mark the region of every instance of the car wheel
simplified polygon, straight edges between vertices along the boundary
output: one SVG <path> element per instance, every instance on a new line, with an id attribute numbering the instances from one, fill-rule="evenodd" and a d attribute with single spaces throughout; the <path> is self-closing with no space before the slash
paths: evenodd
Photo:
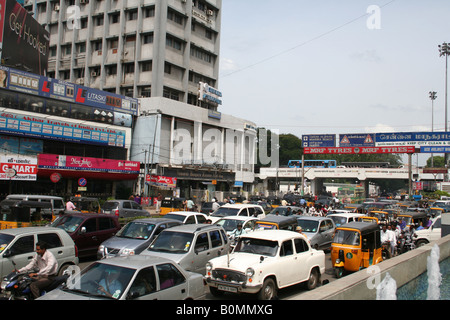
<path id="1" fill-rule="evenodd" d="M 427 240 L 419 240 L 418 242 L 417 240 L 416 246 L 419 247 L 423 246 L 429 243 L 428 242 Z"/>
<path id="2" fill-rule="evenodd" d="M 277 288 L 275 283 L 273 279 L 271 278 L 267 278 L 264 282 L 262 287 L 258 294 L 258 299 L 261 300 L 271 300 L 275 298 L 277 294 Z"/>
<path id="3" fill-rule="evenodd" d="M 340 267 L 336 267 L 338 268 L 335 268 L 335 275 L 337 279 L 338 277 L 338 279 L 342 277 L 344 274 L 344 268 Z"/>
<path id="4" fill-rule="evenodd" d="M 309 278 L 307 282 L 307 286 L 308 290 L 311 290 L 317 287 L 319 280 L 319 275 L 317 270 L 316 269 L 312 269 Z"/>

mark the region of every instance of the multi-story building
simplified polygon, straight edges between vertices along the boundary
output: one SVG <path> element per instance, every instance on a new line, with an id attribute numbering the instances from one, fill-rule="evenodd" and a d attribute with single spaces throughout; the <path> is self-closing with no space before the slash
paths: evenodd
<path id="1" fill-rule="evenodd" d="M 129 159 L 142 162 L 141 176 L 134 192 L 148 192 L 144 179 L 145 173 L 178 179 L 177 187 L 181 196 L 192 196 L 192 189 L 229 191 L 252 190 L 254 176 L 253 171 L 256 137 L 255 123 L 220 113 L 221 93 L 218 89 L 221 16 L 222 0 L 25 0 L 25 6 L 50 33 L 48 75 L 55 78 L 110 92 L 140 99 L 140 114 L 133 126 L 133 134 Z M 214 145 L 208 142 L 211 132 L 217 133 Z M 157 190 L 151 188 L 150 192 L 153 196 Z M 184 143 L 180 135 L 185 137 Z"/>

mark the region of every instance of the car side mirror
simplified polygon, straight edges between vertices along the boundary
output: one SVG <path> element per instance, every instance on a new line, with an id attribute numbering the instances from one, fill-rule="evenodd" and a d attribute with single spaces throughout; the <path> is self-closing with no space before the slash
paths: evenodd
<path id="1" fill-rule="evenodd" d="M 82 227 L 80 230 L 80 234 L 85 234 L 86 232 L 86 227 Z"/>
<path id="2" fill-rule="evenodd" d="M 10 249 L 8 249 L 3 253 L 3 257 L 7 258 L 8 257 L 12 256 L 12 253 Z"/>

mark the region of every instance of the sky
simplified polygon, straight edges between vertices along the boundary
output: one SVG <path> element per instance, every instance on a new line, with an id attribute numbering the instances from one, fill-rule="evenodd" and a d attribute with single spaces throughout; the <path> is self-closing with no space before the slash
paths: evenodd
<path id="1" fill-rule="evenodd" d="M 299 137 L 310 134 L 338 134 L 353 133 L 445 131 L 445 57 L 440 57 L 438 45 L 450 41 L 450 0 L 285 0 L 223 0 L 220 48 L 220 71 L 218 88 L 222 93 L 223 104 L 218 108 L 221 112 L 252 121 L 259 127 L 275 130 L 282 134 L 293 134 Z M 437 97 L 432 108 L 429 91 L 437 91 Z M 422 154 L 415 160 L 422 163 L 430 156 Z"/>

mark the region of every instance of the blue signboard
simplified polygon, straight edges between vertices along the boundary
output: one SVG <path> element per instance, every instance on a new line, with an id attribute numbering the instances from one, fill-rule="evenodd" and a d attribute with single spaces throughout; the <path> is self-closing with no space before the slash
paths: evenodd
<path id="1" fill-rule="evenodd" d="M 339 146 L 342 147 L 371 147 L 375 146 L 375 135 L 373 134 L 364 133 L 362 134 L 340 134 L 339 137 Z"/>
<path id="2" fill-rule="evenodd" d="M 54 79 L 3 66 L 0 66 L 0 71 L 6 73 L 5 84 L 0 86 L 10 90 L 26 93 L 33 95 L 65 101 L 95 108 L 99 108 L 132 115 L 138 115 L 138 99 L 120 95 L 76 84 L 61 80 Z"/>
<path id="3" fill-rule="evenodd" d="M 398 133 L 379 133 L 375 134 L 375 145 L 378 146 L 407 145 L 427 146 L 450 146 L 450 132 L 400 132 Z"/>
<path id="4" fill-rule="evenodd" d="M 317 135 L 303 135 L 302 137 L 302 141 L 303 147 L 335 147 L 336 134 L 319 134 Z"/>
<path id="5" fill-rule="evenodd" d="M 420 147 L 420 152 L 423 153 L 450 153 L 450 146 L 424 146 Z"/>
<path id="6" fill-rule="evenodd" d="M 123 147 L 125 146 L 125 131 L 109 128 L 92 126 L 81 123 L 75 123 L 63 121 L 52 120 L 45 118 L 36 117 L 20 114 L 4 112 L 0 114 L 0 133 L 8 133 L 26 137 L 39 138 L 44 138 L 54 140 L 77 142 L 100 145 Z"/>

